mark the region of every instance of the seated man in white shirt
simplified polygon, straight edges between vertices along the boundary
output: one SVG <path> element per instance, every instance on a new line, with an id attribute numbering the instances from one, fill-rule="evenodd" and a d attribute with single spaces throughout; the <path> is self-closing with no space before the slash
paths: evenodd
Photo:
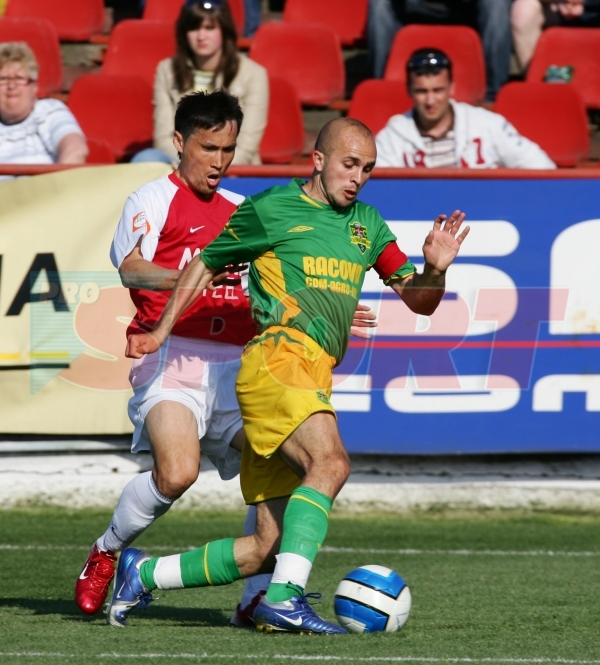
<path id="1" fill-rule="evenodd" d="M 56 163 L 73 164 L 84 163 L 88 153 L 86 139 L 74 116 L 61 101 L 53 99 L 37 99 L 38 88 L 37 83 L 39 66 L 32 51 L 24 42 L 0 43 L 0 164 L 49 164 Z"/>
<path id="2" fill-rule="evenodd" d="M 429 48 L 414 51 L 407 64 L 407 82 L 409 93 L 414 103 L 413 109 L 405 114 L 393 116 L 376 137 L 378 167 L 415 167 L 510 168 L 553 169 L 557 166 L 539 146 L 523 136 L 502 116 L 484 109 L 452 100 L 454 85 L 452 77 L 452 63 L 445 53 L 437 49 Z"/>

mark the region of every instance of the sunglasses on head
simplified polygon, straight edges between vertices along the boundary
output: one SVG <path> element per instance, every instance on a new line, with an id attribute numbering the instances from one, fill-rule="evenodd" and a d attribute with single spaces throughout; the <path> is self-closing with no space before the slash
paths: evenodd
<path id="1" fill-rule="evenodd" d="M 183 6 L 187 9 L 197 6 L 202 9 L 211 10 L 216 10 L 221 9 L 224 3 L 224 0 L 186 0 Z"/>
<path id="2" fill-rule="evenodd" d="M 411 57 L 407 65 L 408 71 L 425 69 L 448 68 L 450 64 L 449 58 L 445 55 L 439 52 L 432 51 L 428 53 Z"/>

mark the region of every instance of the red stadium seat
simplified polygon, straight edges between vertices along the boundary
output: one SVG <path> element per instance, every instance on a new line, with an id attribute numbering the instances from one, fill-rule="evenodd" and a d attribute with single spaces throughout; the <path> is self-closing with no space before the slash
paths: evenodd
<path id="1" fill-rule="evenodd" d="M 84 75 L 74 82 L 69 98 L 69 107 L 79 122 L 85 135 L 91 139 L 100 139 L 108 143 L 116 159 L 135 154 L 140 150 L 151 146 L 153 132 L 152 87 L 140 77 L 130 76 Z"/>
<path id="2" fill-rule="evenodd" d="M 284 8 L 283 21 L 293 23 L 310 23 L 318 21 L 331 27 L 338 35 L 343 45 L 350 46 L 364 38 L 367 19 L 368 0 L 308 0 L 287 0 Z"/>
<path id="3" fill-rule="evenodd" d="M 45 19 L 32 19 L 0 18 L 0 42 L 22 41 L 27 43 L 33 51 L 39 64 L 38 95 L 41 99 L 51 93 L 60 91 L 62 86 L 63 72 L 58 36 L 54 25 Z"/>
<path id="4" fill-rule="evenodd" d="M 249 54 L 251 58 L 265 67 L 270 76 L 285 78 L 294 86 L 302 104 L 313 105 L 326 105 L 344 95 L 345 75 L 339 39 L 334 31 L 326 25 L 312 24 L 273 23 L 262 24 L 254 36 Z"/>
<path id="5" fill-rule="evenodd" d="M 359 120 L 369 127 L 375 135 L 379 132 L 393 115 L 402 114 L 412 108 L 413 102 L 407 92 L 405 84 L 397 81 L 390 81 L 374 79 L 364 81 L 358 85 L 353 95 L 348 116 Z"/>
<path id="6" fill-rule="evenodd" d="M 112 32 L 102 68 L 102 75 L 123 75 L 138 76 L 142 78 L 152 86 L 154 81 L 157 66 L 160 61 L 174 55 L 176 50 L 176 43 L 173 24 L 167 21 L 141 20 L 132 19 L 119 22 Z"/>
<path id="7" fill-rule="evenodd" d="M 104 20 L 104 0 L 8 0 L 5 16 L 15 18 L 41 18 L 49 20 L 56 28 L 60 40 L 71 41 L 86 41 L 90 39 L 91 35 L 98 32 L 102 29 Z"/>
<path id="8" fill-rule="evenodd" d="M 146 0 L 146 2 L 143 14 L 143 19 L 169 21 L 176 21 L 183 5 L 183 0 Z M 239 36 L 243 34 L 245 17 L 244 8 L 244 0 L 228 0 L 231 13 Z"/>
<path id="9" fill-rule="evenodd" d="M 486 79 L 484 59 L 480 38 L 474 30 L 465 26 L 439 26 L 411 24 L 399 30 L 395 37 L 388 59 L 384 77 L 387 80 L 406 81 L 405 67 L 410 56 L 416 49 L 431 47 L 437 48 L 446 53 L 452 62 L 455 85 L 454 99 L 476 105 L 484 100 L 486 88 Z"/>
<path id="10" fill-rule="evenodd" d="M 294 156 L 301 154 L 304 142 L 304 130 L 301 106 L 295 89 L 286 79 L 275 77 L 270 78 L 269 108 L 267 124 L 260 146 L 260 155 L 263 163 L 289 163 Z"/>
<path id="11" fill-rule="evenodd" d="M 572 83 L 582 97 L 587 108 L 600 109 L 600 28 L 565 28 L 555 27 L 544 31 L 536 47 L 527 75 L 527 82 L 543 82 L 548 67 L 552 65 L 569 65 L 574 68 Z"/>
<path id="12" fill-rule="evenodd" d="M 558 166 L 567 167 L 575 166 L 579 160 L 587 158 L 590 144 L 586 114 L 583 100 L 574 87 L 566 84 L 528 83 L 508 83 L 501 88 L 493 110 L 507 118 L 521 134 L 540 145 Z"/>
<path id="13" fill-rule="evenodd" d="M 90 138 L 86 137 L 89 151 L 86 161 L 89 164 L 112 164 L 116 162 L 115 156 L 109 144 L 104 140 L 96 138 Z"/>

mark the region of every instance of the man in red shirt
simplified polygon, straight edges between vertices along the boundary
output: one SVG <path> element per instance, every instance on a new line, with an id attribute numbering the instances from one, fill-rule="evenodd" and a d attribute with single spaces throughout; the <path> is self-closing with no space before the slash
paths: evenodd
<path id="1" fill-rule="evenodd" d="M 130 379 L 134 392 L 127 411 L 135 427 L 131 452 L 150 450 L 154 460 L 154 470 L 137 475 L 124 489 L 107 531 L 95 542 L 76 583 L 75 598 L 81 610 L 91 615 L 101 610 L 114 574 L 115 554 L 125 549 L 159 517 L 197 480 L 200 464 L 200 446 L 225 481 L 238 475 L 244 435 L 234 386 L 244 345 L 257 334 L 243 286 L 244 277 L 230 272 L 226 280 L 200 293 L 175 326 L 167 342 L 158 352 L 133 361 Z M 186 96 L 179 105 L 175 119 L 174 145 L 182 156 L 178 169 L 168 176 L 145 185 L 128 197 L 111 246 L 111 258 L 138 311 L 127 331 L 127 335 L 153 330 L 182 269 L 219 234 L 243 197 L 218 187 L 235 154 L 236 140 L 243 117 L 237 99 L 222 91 Z M 261 591 L 267 587 L 271 575 L 258 575 L 248 581 L 242 601 L 231 621 L 235 625 L 248 625 Z M 255 507 L 249 509 L 244 533 L 254 533 Z M 370 314 L 362 314 L 367 320 L 358 325 L 369 325 Z"/>

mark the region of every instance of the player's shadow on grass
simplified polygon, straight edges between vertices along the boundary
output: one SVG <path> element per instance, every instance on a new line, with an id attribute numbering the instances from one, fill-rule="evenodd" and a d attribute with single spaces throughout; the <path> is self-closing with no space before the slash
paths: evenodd
<path id="1" fill-rule="evenodd" d="M 132 619 L 147 619 L 179 624 L 183 626 L 198 627 L 208 626 L 213 627 L 227 626 L 233 610 L 225 610 L 206 608 L 185 608 L 162 605 L 155 603 L 147 611 L 132 611 Z M 46 615 L 60 615 L 64 619 L 70 621 L 99 621 L 105 624 L 105 613 L 102 611 L 92 616 L 85 615 L 78 609 L 73 600 L 51 599 L 1 598 L 0 603 L 0 608 L 8 607 L 19 608 L 29 611 L 35 616 Z"/>

